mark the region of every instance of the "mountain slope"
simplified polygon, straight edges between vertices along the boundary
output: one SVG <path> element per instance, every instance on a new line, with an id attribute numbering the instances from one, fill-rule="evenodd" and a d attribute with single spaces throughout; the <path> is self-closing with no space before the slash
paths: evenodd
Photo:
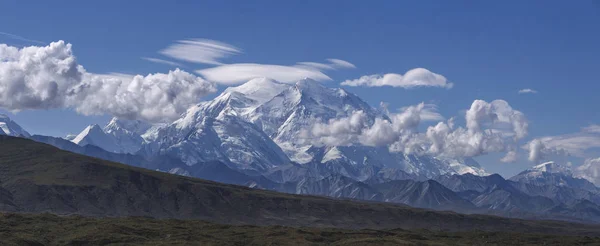
<path id="1" fill-rule="evenodd" d="M 326 196 L 336 198 L 344 198 L 360 200 L 381 201 L 383 197 L 381 193 L 366 184 L 341 175 L 332 175 L 321 179 L 309 178 L 305 178 L 296 183 L 288 184 L 283 184 L 284 188 L 278 190 L 285 192 L 296 194 Z"/>
<path id="2" fill-rule="evenodd" d="M 217 183 L 141 169 L 75 154 L 26 139 L 0 136 L 0 186 L 8 199 L 2 200 L 2 208 L 12 205 L 17 212 L 45 212 L 99 216 L 147 216 L 166 218 L 202 219 L 224 223 L 247 223 L 267 225 L 326 226 L 353 228 L 425 228 L 434 225 L 438 228 L 452 230 L 509 230 L 539 231 L 563 233 L 581 228 L 593 228 L 576 224 L 527 221 L 502 218 L 493 216 L 466 215 L 444 212 L 436 212 L 389 204 L 362 203 L 316 197 L 291 195 Z"/>
<path id="3" fill-rule="evenodd" d="M 115 138 L 111 135 L 106 134 L 99 125 L 95 124 L 87 127 L 81 132 L 71 141 L 76 144 L 82 146 L 91 145 L 96 146 L 108 151 L 118 153 L 122 152 L 121 148 L 119 147 Z"/>
<path id="4" fill-rule="evenodd" d="M 387 202 L 401 203 L 417 207 L 436 209 L 440 210 L 471 211 L 475 211 L 475 206 L 468 201 L 462 198 L 436 181 L 430 180 L 425 181 L 403 180 L 395 180 L 388 182 L 376 185 L 373 187 L 383 193 L 384 199 Z"/>
<path id="5" fill-rule="evenodd" d="M 147 123 L 137 120 L 125 120 L 119 119 L 115 117 L 102 129 L 107 135 L 111 135 L 117 145 L 122 153 L 135 153 L 141 149 L 142 145 L 145 141 L 142 137 L 147 131 L 153 127 L 153 126 Z"/>
<path id="6" fill-rule="evenodd" d="M 213 160 L 229 163 L 232 168 L 264 174 L 271 173 L 273 169 L 294 162 L 301 164 L 321 163 L 327 166 L 326 170 L 362 181 L 373 178 L 368 170 L 386 168 L 397 169 L 423 179 L 447 173 L 463 173 L 470 172 L 482 175 L 486 173 L 473 159 L 457 160 L 442 160 L 429 156 L 421 156 L 398 153 L 391 153 L 387 147 L 349 146 L 315 146 L 301 136 L 301 132 L 310 128 L 316 123 L 349 116 L 358 110 L 365 113 L 367 123 L 373 123 L 376 118 L 389 119 L 387 115 L 372 107 L 357 96 L 340 88 L 328 88 L 318 82 L 308 79 L 301 80 L 293 84 L 283 84 L 276 81 L 263 78 L 257 78 L 239 86 L 229 88 L 212 100 L 191 107 L 182 117 L 170 124 L 159 129 L 148 145 L 144 147 L 144 152 L 153 155 L 165 154 L 181 160 L 189 165 Z M 321 173 L 319 177 L 326 177 L 330 173 Z"/>
<path id="7" fill-rule="evenodd" d="M 487 176 L 479 176 L 468 173 L 460 175 L 456 174 L 451 174 L 441 175 L 433 179 L 451 190 L 456 192 L 460 192 L 472 190 L 473 191 L 482 192 L 495 185 L 500 186 L 505 184 L 506 180 L 499 175 L 495 174 Z"/>
<path id="8" fill-rule="evenodd" d="M 541 186 L 545 185 L 562 186 L 575 188 L 585 190 L 596 193 L 600 193 L 600 189 L 588 180 L 574 177 L 570 168 L 554 162 L 547 162 L 535 166 L 520 173 L 510 178 L 509 180 L 522 183 L 527 183 Z"/>
<path id="9" fill-rule="evenodd" d="M 5 135 L 18 137 L 20 136 L 24 137 L 28 137 L 31 135 L 27 132 L 23 128 L 13 121 L 7 116 L 3 114 L 0 114 L 0 135 Z"/>

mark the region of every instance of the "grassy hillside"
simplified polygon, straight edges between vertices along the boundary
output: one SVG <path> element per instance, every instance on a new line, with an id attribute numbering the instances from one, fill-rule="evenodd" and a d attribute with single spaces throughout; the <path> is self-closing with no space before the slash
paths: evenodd
<path id="1" fill-rule="evenodd" d="M 600 226 L 550 221 L 530 221 L 480 215 L 466 215 L 449 212 L 439 212 L 391 204 L 337 200 L 321 197 L 292 195 L 253 189 L 156 172 L 105 161 L 60 150 L 51 146 L 25 139 L 0 136 L 0 210 L 12 212 L 48 212 L 65 215 L 72 214 L 103 217 L 148 216 L 159 218 L 198 219 L 221 223 L 236 224 L 272 225 L 377 229 L 390 228 L 444 230 L 461 231 L 469 230 L 512 231 L 535 233 L 598 235 Z"/>
<path id="2" fill-rule="evenodd" d="M 482 245 L 600 245 L 600 237 L 576 236 L 563 236 L 539 234 L 526 234 L 510 232 L 485 232 L 481 231 L 463 232 L 444 232 L 425 230 L 348 230 L 328 228 L 299 228 L 276 226 L 235 226 L 218 224 L 194 220 L 160 220 L 148 218 L 95 218 L 72 216 L 67 217 L 45 214 L 32 215 L 14 214 L 0 214 L 0 245 L 125 245 L 129 244 L 142 245 Z"/>

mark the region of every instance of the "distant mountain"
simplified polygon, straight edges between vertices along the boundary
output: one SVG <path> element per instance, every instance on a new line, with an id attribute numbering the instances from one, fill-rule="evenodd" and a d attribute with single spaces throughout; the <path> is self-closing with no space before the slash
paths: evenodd
<path id="1" fill-rule="evenodd" d="M 122 153 L 122 149 L 117 143 L 116 139 L 111 135 L 106 134 L 99 125 L 94 124 L 87 127 L 72 140 L 71 141 L 76 144 L 80 146 L 93 145 L 101 148 L 108 151 L 118 153 Z"/>
<path id="2" fill-rule="evenodd" d="M 600 203 L 600 196 L 589 191 L 574 187 L 563 185 L 555 185 L 550 181 L 544 181 L 543 178 L 549 176 L 540 176 L 536 183 L 520 182 L 507 180 L 496 174 L 488 176 L 477 176 L 470 174 L 462 175 L 443 175 L 436 178 L 440 183 L 452 190 L 462 197 L 472 202 L 478 207 L 514 213 L 524 212 L 542 214 L 557 214 L 585 219 L 589 219 L 592 217 L 586 217 L 572 205 L 580 202 L 584 200 L 591 201 L 597 204 Z"/>
<path id="3" fill-rule="evenodd" d="M 434 228 L 442 230 L 497 230 L 542 231 L 546 233 L 563 233 L 594 228 L 580 224 L 517 220 L 483 215 L 462 215 L 449 212 L 437 212 L 398 205 L 368 202 L 357 202 L 310 196 L 299 196 L 218 183 L 137 168 L 63 151 L 48 145 L 21 138 L 0 136 L 0 186 L 0 209 L 25 213 L 49 212 L 59 214 L 72 214 L 109 217 L 118 216 L 149 216 L 159 218 L 199 219 L 232 224 L 277 225 L 358 228 Z"/>
<path id="4" fill-rule="evenodd" d="M 507 212 L 510 217 L 512 213 L 521 213 L 525 212 L 532 213 L 544 214 L 547 210 L 552 208 L 557 205 L 552 199 L 540 196 L 531 196 L 506 183 L 500 184 L 493 185 L 484 191 L 468 195 L 469 200 L 477 207 L 487 209 Z"/>
<path id="5" fill-rule="evenodd" d="M 585 179 L 574 177 L 570 168 L 554 162 L 547 162 L 535 166 L 516 175 L 509 179 L 516 182 L 534 184 L 540 186 L 546 185 L 563 186 L 585 190 L 599 194 L 600 190 L 592 183 Z"/>
<path id="6" fill-rule="evenodd" d="M 88 126 L 84 130 L 74 137 L 68 137 L 69 140 L 81 146 L 89 145 L 93 145 L 114 153 L 125 153 L 134 154 L 141 150 L 143 146 L 154 138 L 158 129 L 163 125 L 161 124 L 153 125 L 137 120 L 125 120 L 114 117 L 107 125 L 102 128 L 96 124 Z"/>
<path id="7" fill-rule="evenodd" d="M 279 190 L 284 192 L 296 194 L 315 195 L 325 196 L 337 198 L 344 198 L 362 200 L 382 201 L 383 197 L 382 194 L 368 185 L 363 183 L 341 175 L 333 175 L 320 179 L 314 178 L 306 178 L 294 183 L 286 183 Z"/>
<path id="8" fill-rule="evenodd" d="M 416 207 L 435 209 L 439 210 L 470 211 L 474 211 L 476 207 L 467 200 L 458 195 L 434 180 L 421 181 L 407 180 L 396 180 L 374 185 L 373 187 L 382 193 L 385 201 L 388 202 L 401 203 Z"/>
<path id="9" fill-rule="evenodd" d="M 363 182 L 382 182 L 408 177 L 423 180 L 447 173 L 454 174 L 473 173 L 479 175 L 488 174 L 472 159 L 441 159 L 433 157 L 391 152 L 387 147 L 373 147 L 356 145 L 346 146 L 314 146 L 300 136 L 301 131 L 309 129 L 316 123 L 349 116 L 356 111 L 364 111 L 368 122 L 374 122 L 375 118 L 389 119 L 387 115 L 372 107 L 355 95 L 340 88 L 329 88 L 316 81 L 305 79 L 292 84 L 284 84 L 267 78 L 257 78 L 239 86 L 227 88 L 223 93 L 212 100 L 200 103 L 191 107 L 178 119 L 170 123 L 152 125 L 139 121 L 114 118 L 105 126 L 90 125 L 76 136 L 68 136 L 69 140 L 81 146 L 97 146 L 109 152 L 140 155 L 147 159 L 155 159 L 161 156 L 178 160 L 188 166 L 215 161 L 224 163 L 229 167 L 246 174 L 267 176 L 287 168 L 288 176 L 298 178 L 282 180 L 283 182 L 296 181 L 304 177 L 288 173 L 296 169 L 293 163 L 316 169 L 309 171 L 316 178 L 321 178 L 334 174 L 340 174 Z M 174 166 L 166 170 L 187 175 L 180 167 Z M 316 166 L 317 162 L 325 167 Z"/>
<path id="10" fill-rule="evenodd" d="M 377 118 L 389 119 L 386 115 L 370 106 L 355 95 L 339 88 L 327 88 L 318 82 L 307 79 L 291 84 L 283 84 L 270 79 L 258 78 L 236 87 L 230 87 L 214 99 L 192 107 L 179 119 L 156 130 L 153 139 L 142 148 L 148 155 L 168 155 L 181 160 L 191 166 L 198 162 L 217 161 L 234 164 L 228 166 L 247 172 L 268 175 L 284 167 L 291 167 L 288 172 L 296 169 L 292 162 L 313 167 L 315 163 L 323 164 L 325 168 L 319 167 L 309 173 L 318 173 L 314 178 L 322 178 L 332 174 L 339 174 L 361 181 L 371 180 L 376 173 L 371 171 L 387 168 L 400 170 L 412 176 L 424 179 L 447 173 L 464 173 L 469 172 L 484 175 L 485 171 L 472 159 L 458 160 L 444 160 L 428 156 L 421 156 L 398 153 L 392 153 L 385 147 L 379 148 L 364 146 L 315 146 L 308 143 L 299 135 L 302 130 L 310 129 L 315 122 L 323 122 L 348 116 L 359 110 L 365 112 L 368 121 L 372 122 Z M 281 181 L 299 181 L 290 179 Z"/>
<path id="11" fill-rule="evenodd" d="M 574 177 L 569 168 L 551 163 L 545 163 L 527 170 L 507 180 L 496 174 L 488 175 L 474 159 L 447 159 L 424 155 L 416 155 L 390 151 L 387 147 L 374 147 L 351 144 L 347 146 L 311 145 L 298 134 L 316 123 L 349 116 L 355 110 L 366 112 L 368 122 L 389 116 L 369 106 L 356 96 L 342 89 L 328 88 L 314 81 L 302 80 L 292 84 L 284 84 L 268 79 L 254 79 L 242 85 L 229 88 L 213 100 L 200 103 L 190 108 L 172 123 L 152 125 L 142 122 L 114 118 L 105 126 L 91 125 L 71 140 L 44 136 L 31 136 L 7 117 L 0 118 L 0 133 L 17 134 L 76 153 L 171 174 L 288 193 L 325 196 L 343 199 L 382 201 L 432 209 L 487 213 L 517 217 L 553 218 L 571 220 L 600 220 L 592 216 L 595 210 L 586 203 L 600 204 L 600 193 L 594 185 L 586 180 Z M 4 206 L 14 206 L 5 201 Z M 3 188 L 0 193 L 10 192 Z"/>
<path id="12" fill-rule="evenodd" d="M 0 114 L 0 135 L 5 135 L 18 137 L 20 136 L 24 137 L 28 137 L 31 135 L 27 132 L 23 128 L 13 121 L 7 116 L 3 114 Z"/>
<path id="13" fill-rule="evenodd" d="M 534 218 L 549 218 L 571 220 L 600 220 L 600 218 L 588 217 L 580 217 L 586 212 L 570 206 L 584 200 L 597 201 L 596 196 L 587 191 L 571 192 L 569 187 L 543 187 L 504 180 L 498 174 L 482 177 L 470 174 L 460 175 L 446 175 L 436 178 L 445 185 L 451 187 L 456 193 L 434 181 L 416 181 L 409 179 L 409 175 L 398 170 L 380 169 L 371 170 L 376 178 L 365 183 L 336 173 L 335 169 L 329 169 L 321 163 L 293 164 L 278 167 L 266 176 L 241 172 L 234 165 L 216 161 L 203 162 L 190 166 L 167 156 L 161 156 L 154 159 L 147 159 L 138 155 L 113 153 L 91 145 L 79 146 L 65 139 L 40 136 L 32 136 L 36 141 L 45 142 L 68 150 L 103 159 L 116 161 L 150 169 L 191 177 L 198 177 L 215 181 L 289 193 L 317 195 L 348 199 L 378 201 L 407 204 L 411 206 L 465 212 L 489 213 L 504 216 Z M 387 180 L 384 176 L 392 179 L 396 177 L 404 180 Z M 451 185 L 450 180 L 462 185 Z"/>
<path id="14" fill-rule="evenodd" d="M 493 186 L 500 186 L 507 185 L 506 180 L 499 175 L 495 174 L 487 176 L 479 176 L 468 173 L 460 175 L 456 174 L 449 174 L 441 175 L 433 179 L 451 190 L 456 192 L 460 192 L 472 190 L 473 191 L 482 192 L 488 189 Z"/>
<path id="15" fill-rule="evenodd" d="M 104 132 L 108 135 L 112 136 L 116 145 L 121 153 L 135 153 L 141 149 L 142 145 L 146 142 L 142 135 L 146 134 L 153 126 L 150 124 L 137 120 L 125 120 L 116 118 L 112 118 L 110 122 L 103 128 L 103 132 Z"/>

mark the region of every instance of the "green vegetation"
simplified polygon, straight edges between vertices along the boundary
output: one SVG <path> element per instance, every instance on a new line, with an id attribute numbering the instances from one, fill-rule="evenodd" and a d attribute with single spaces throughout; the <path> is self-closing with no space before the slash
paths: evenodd
<path id="1" fill-rule="evenodd" d="M 324 228 L 300 228 L 276 226 L 265 227 L 242 225 L 237 226 L 216 224 L 197 220 L 162 220 L 138 217 L 128 218 L 91 218 L 76 216 L 63 217 L 47 214 L 28 215 L 22 214 L 0 214 L 0 245 L 482 245 L 600 245 L 600 237 L 576 236 L 563 236 L 539 234 L 526 234 L 506 232 L 485 232 L 481 231 L 465 232 L 439 232 L 424 230 L 348 230 Z"/>

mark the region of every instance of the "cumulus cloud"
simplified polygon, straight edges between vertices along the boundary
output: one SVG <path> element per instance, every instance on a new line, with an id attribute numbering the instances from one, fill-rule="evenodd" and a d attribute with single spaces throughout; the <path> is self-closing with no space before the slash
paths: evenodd
<path id="1" fill-rule="evenodd" d="M 218 65 L 223 64 L 219 60 L 230 56 L 242 53 L 240 49 L 232 45 L 214 40 L 204 39 L 190 39 L 186 40 L 180 40 L 161 51 L 159 53 L 172 58 L 184 61 L 195 63 Z"/>
<path id="2" fill-rule="evenodd" d="M 315 123 L 310 131 L 301 133 L 302 136 L 310 136 L 316 144 L 321 145 L 343 146 L 352 144 L 357 141 L 358 136 L 367 125 L 368 119 L 366 115 L 363 111 L 355 111 L 350 116 L 342 118 L 329 120 L 327 123 Z"/>
<path id="3" fill-rule="evenodd" d="M 183 65 L 179 63 L 171 61 L 155 58 L 143 57 L 141 59 L 152 62 L 157 63 L 168 65 L 175 67 L 183 67 Z"/>
<path id="4" fill-rule="evenodd" d="M 526 119 L 522 113 L 514 109 L 506 102 L 502 100 L 496 100 L 489 103 L 481 100 L 475 100 L 466 114 L 466 127 L 455 127 L 454 118 L 439 122 L 435 125 L 428 127 L 425 133 L 418 133 L 418 126 L 424 119 L 422 118 L 423 112 L 426 108 L 424 103 L 404 108 L 401 113 L 389 115 L 389 119 L 376 118 L 371 120 L 362 112 L 354 112 L 351 116 L 334 120 L 327 123 L 318 123 L 304 136 L 311 140 L 313 144 L 323 145 L 356 144 L 371 146 L 388 146 L 391 151 L 399 151 L 407 153 L 426 154 L 450 158 L 471 157 L 493 152 L 509 151 L 501 161 L 508 162 L 513 162 L 517 159 L 516 145 L 518 141 L 527 135 L 528 124 Z M 510 128 L 500 130 L 510 132 L 511 134 L 499 134 L 494 127 L 499 123 Z"/>
<path id="5" fill-rule="evenodd" d="M 305 78 L 309 78 L 318 81 L 326 81 L 331 80 L 331 78 L 318 69 L 310 68 L 299 66 L 289 66 L 249 63 L 244 63 L 240 64 L 229 64 L 195 71 L 208 80 L 223 84 L 230 85 L 239 84 L 258 77 L 266 77 L 285 83 L 295 82 Z"/>
<path id="6" fill-rule="evenodd" d="M 518 94 L 534 94 L 538 93 L 538 91 L 528 88 L 524 88 L 526 89 L 522 89 L 518 91 Z"/>
<path id="7" fill-rule="evenodd" d="M 543 158 L 543 154 L 542 152 L 545 148 L 545 147 L 542 141 L 538 139 L 533 139 L 535 140 L 530 141 L 528 145 L 529 151 L 529 155 L 528 160 L 533 162 L 537 162 Z"/>
<path id="8" fill-rule="evenodd" d="M 0 43 L 0 107 L 13 111 L 29 109 L 45 109 L 61 107 L 63 106 L 71 88 L 79 84 L 85 71 L 81 66 L 77 64 L 76 60 L 72 53 L 71 45 L 61 41 L 42 47 L 32 46 L 20 49 Z"/>
<path id="9" fill-rule="evenodd" d="M 438 112 L 438 108 L 437 105 L 433 104 L 423 104 L 423 106 L 421 110 L 420 111 L 420 120 L 423 121 L 441 121 L 446 119 Z M 403 107 L 399 110 L 404 111 L 410 108 L 410 106 L 408 107 Z"/>
<path id="10" fill-rule="evenodd" d="M 454 129 L 453 124 L 449 122 L 440 122 L 436 125 L 428 128 L 426 133 L 427 137 L 431 143 L 429 149 L 429 153 L 450 157 L 471 157 L 493 152 L 501 152 L 509 150 L 509 152 L 502 160 L 508 162 L 516 158 L 516 153 L 510 153 L 514 151 L 514 145 L 528 133 L 528 124 L 526 119 L 520 111 L 514 110 L 505 100 L 495 100 L 489 103 L 482 100 L 475 100 L 465 114 L 466 128 L 459 127 Z M 511 126 L 509 129 L 503 129 L 503 131 L 508 131 L 512 134 L 500 134 L 494 127 L 499 124 Z M 507 135 L 513 137 L 507 139 Z"/>
<path id="11" fill-rule="evenodd" d="M 369 146 L 378 146 L 391 144 L 398 141 L 401 134 L 404 133 L 416 132 L 418 126 L 420 122 L 421 111 L 424 107 L 424 103 L 404 108 L 401 113 L 390 115 L 390 120 L 381 118 L 369 119 L 363 111 L 357 111 L 353 112 L 347 117 L 333 119 L 325 123 L 315 123 L 310 130 L 302 133 L 301 135 L 308 139 L 312 144 L 321 145 L 349 145 L 357 143 Z"/>
<path id="12" fill-rule="evenodd" d="M 137 75 L 131 79 L 121 79 L 117 77 L 108 78 L 87 73 L 82 83 L 73 89 L 71 99 L 71 105 L 76 111 L 85 115 L 96 114 L 109 114 L 120 118 L 133 119 L 141 119 L 152 122 L 158 122 L 175 119 L 191 105 L 197 103 L 199 98 L 216 91 L 214 85 L 192 74 L 177 69 L 166 74 L 158 73 L 144 76 Z"/>
<path id="13" fill-rule="evenodd" d="M 584 164 L 578 167 L 574 170 L 574 174 L 579 177 L 584 178 L 594 183 L 595 185 L 600 186 L 600 157 L 596 158 L 585 159 Z"/>
<path id="14" fill-rule="evenodd" d="M 0 107 L 12 111 L 32 109 L 71 108 L 82 114 L 107 114 L 130 119 L 138 119 L 155 122 L 169 120 L 179 115 L 205 95 L 216 91 L 214 84 L 206 81 L 194 75 L 177 69 L 166 74 L 151 74 L 146 76 L 121 74 L 91 74 L 78 64 L 72 52 L 72 45 L 59 40 L 43 47 L 30 46 L 21 49 L 0 43 Z"/>
<path id="15" fill-rule="evenodd" d="M 341 83 L 341 85 L 350 86 L 358 86 L 375 87 L 388 86 L 405 88 L 426 87 L 440 87 L 449 89 L 453 87 L 453 83 L 448 82 L 444 76 L 434 73 L 424 68 L 416 68 L 406 72 L 404 75 L 392 73 L 390 73 L 383 75 L 376 74 L 363 76 L 357 79 L 351 80 L 347 80 Z"/>

